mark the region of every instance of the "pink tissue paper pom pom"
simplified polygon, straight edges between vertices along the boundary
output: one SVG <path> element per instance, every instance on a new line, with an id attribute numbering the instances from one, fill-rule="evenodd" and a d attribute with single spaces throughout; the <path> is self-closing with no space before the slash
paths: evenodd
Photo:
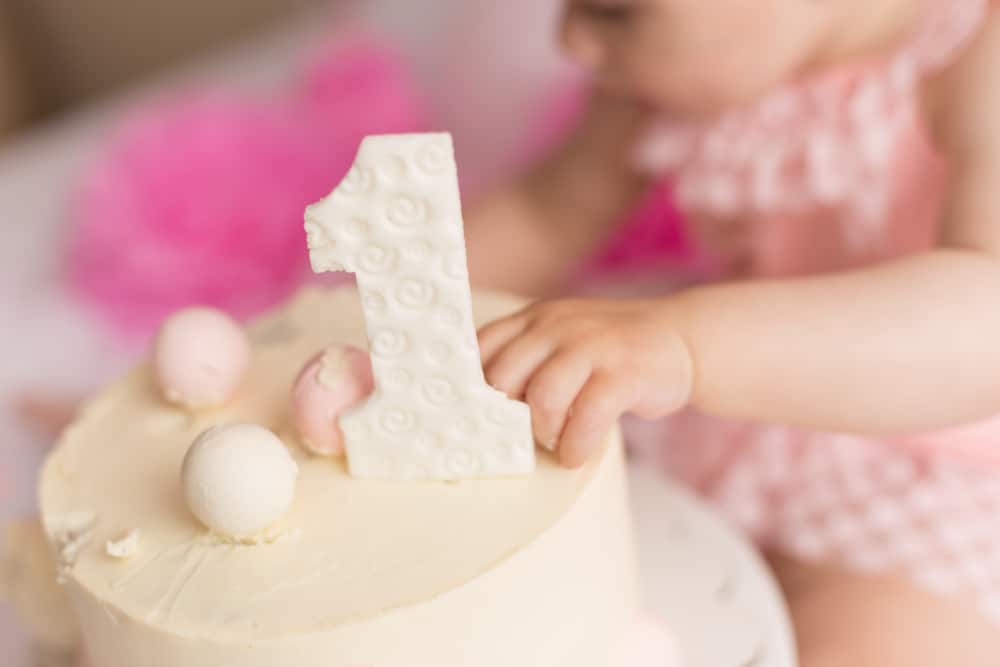
<path id="1" fill-rule="evenodd" d="M 93 303 L 125 333 L 145 339 L 168 313 L 192 304 L 216 306 L 238 317 L 248 317 L 286 298 L 309 274 L 302 213 L 308 204 L 328 194 L 350 166 L 362 137 L 370 133 L 415 131 L 423 126 L 423 114 L 405 69 L 393 53 L 376 42 L 358 39 L 319 51 L 292 90 L 261 99 L 223 91 L 188 91 L 139 108 L 113 135 L 103 153 L 83 177 L 71 209 L 75 230 L 69 246 L 69 278 L 77 292 Z"/>

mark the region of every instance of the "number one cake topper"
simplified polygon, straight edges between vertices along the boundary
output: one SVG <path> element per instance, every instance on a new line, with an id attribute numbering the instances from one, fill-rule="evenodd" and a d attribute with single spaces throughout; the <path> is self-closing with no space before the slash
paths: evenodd
<path id="1" fill-rule="evenodd" d="M 448 134 L 370 136 L 363 141 L 352 168 L 331 195 L 306 209 L 306 228 L 311 262 L 314 272 L 348 271 L 356 274 L 368 335 L 376 390 L 364 404 L 341 417 L 350 472 L 361 478 L 451 480 L 522 475 L 534 470 L 535 454 L 528 407 L 507 397 L 486 383 L 481 365 L 472 309 L 458 181 L 451 139 Z"/>

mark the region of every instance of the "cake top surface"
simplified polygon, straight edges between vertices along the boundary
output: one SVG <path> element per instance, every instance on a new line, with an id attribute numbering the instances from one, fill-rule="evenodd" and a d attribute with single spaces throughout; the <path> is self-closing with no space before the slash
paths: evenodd
<path id="1" fill-rule="evenodd" d="M 362 313 L 356 291 L 308 289 L 288 306 L 257 321 L 250 329 L 253 347 L 248 375 L 236 397 L 219 410 L 191 414 L 159 399 L 147 366 L 140 367 L 100 395 L 67 432 L 43 471 L 40 491 L 44 524 L 57 549 L 63 544 L 68 577 L 108 602 L 108 611 L 195 637 L 202 633 L 235 640 L 318 631 L 432 599 L 491 569 L 547 530 L 573 505 L 598 462 L 576 471 L 561 469 L 548 455 L 540 453 L 536 473 L 520 478 L 458 482 L 379 482 L 350 478 L 342 461 L 310 457 L 297 444 L 289 422 L 289 391 L 302 364 L 330 342 L 366 346 Z M 215 424 L 249 421 L 269 427 L 290 446 L 300 468 L 296 498 L 289 513 L 262 544 L 230 544 L 206 533 L 184 503 L 179 471 L 188 446 L 199 433 Z M 473 301 L 478 324 L 506 314 L 519 306 L 513 299 L 480 294 Z M 135 554 L 125 559 L 110 557 L 104 545 L 135 529 L 141 537 Z"/>

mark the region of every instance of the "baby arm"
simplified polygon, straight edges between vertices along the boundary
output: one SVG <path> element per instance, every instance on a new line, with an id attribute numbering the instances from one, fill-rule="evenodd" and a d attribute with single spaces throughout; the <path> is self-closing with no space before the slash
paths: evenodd
<path id="1" fill-rule="evenodd" d="M 645 416 L 660 416 L 687 405 L 724 417 L 782 423 L 817 429 L 877 434 L 938 429 L 1000 412 L 1000 187 L 1000 88 L 990 81 L 1000 68 L 1000 28 L 996 19 L 963 63 L 942 84 L 948 104 L 940 113 L 942 143 L 953 159 L 955 180 L 940 246 L 932 251 L 862 270 L 809 278 L 700 287 L 664 299 L 628 302 L 579 301 L 544 303 L 483 329 L 481 339 L 488 380 L 503 391 L 526 398 L 533 408 L 536 436 L 543 441 L 558 440 L 562 460 L 573 466 L 587 459 L 615 418 L 629 409 Z"/>
<path id="2" fill-rule="evenodd" d="M 473 284 L 534 296 L 553 294 L 572 270 L 599 243 L 639 196 L 646 184 L 627 165 L 627 152 L 634 144 L 634 137 L 640 126 L 641 113 L 628 102 L 599 96 L 592 103 L 584 122 L 574 136 L 554 154 L 529 171 L 509 187 L 490 194 L 467 213 L 466 234 Z"/>

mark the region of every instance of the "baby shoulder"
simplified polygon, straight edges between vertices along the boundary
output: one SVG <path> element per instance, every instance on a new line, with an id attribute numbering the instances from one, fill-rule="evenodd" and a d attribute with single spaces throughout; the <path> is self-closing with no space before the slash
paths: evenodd
<path id="1" fill-rule="evenodd" d="M 926 98 L 931 123 L 936 139 L 947 157 L 963 161 L 972 159 L 978 162 L 985 156 L 1000 160 L 1000 2 L 993 2 L 988 17 L 961 56 L 955 63 L 929 82 Z"/>

